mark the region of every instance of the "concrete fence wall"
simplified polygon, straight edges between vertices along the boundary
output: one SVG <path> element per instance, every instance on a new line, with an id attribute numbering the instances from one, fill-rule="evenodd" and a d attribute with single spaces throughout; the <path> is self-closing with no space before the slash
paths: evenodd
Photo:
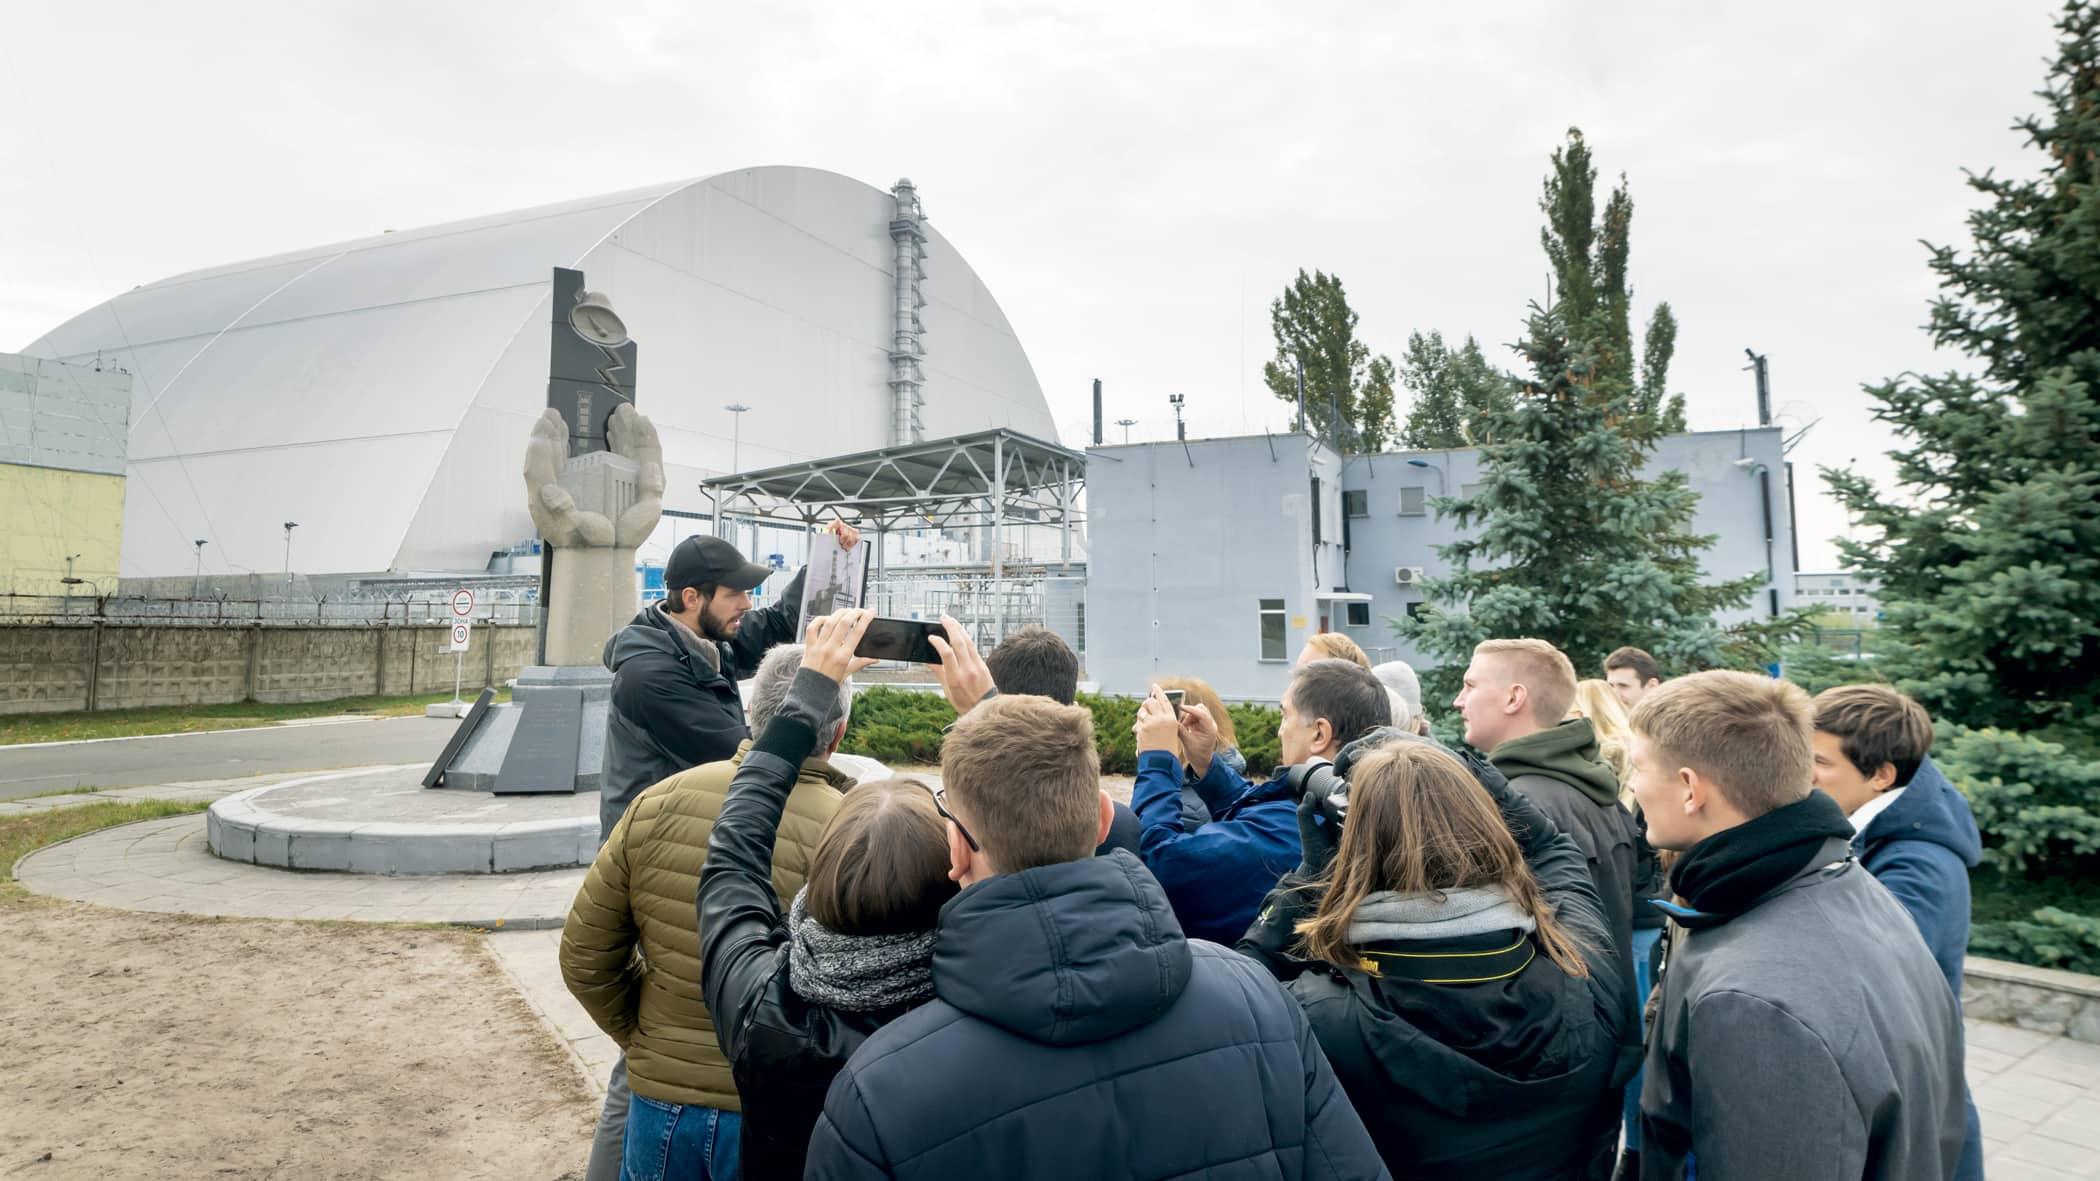
<path id="1" fill-rule="evenodd" d="M 301 702 L 370 695 L 401 695 L 447 691 L 454 683 L 455 657 L 444 650 L 449 629 L 439 626 L 358 626 L 306 627 L 271 625 L 218 626 L 97 623 L 0 625 L 0 714 L 246 702 Z M 460 668 L 467 693 L 513 678 L 534 656 L 536 641 L 532 626 L 477 626 Z"/>

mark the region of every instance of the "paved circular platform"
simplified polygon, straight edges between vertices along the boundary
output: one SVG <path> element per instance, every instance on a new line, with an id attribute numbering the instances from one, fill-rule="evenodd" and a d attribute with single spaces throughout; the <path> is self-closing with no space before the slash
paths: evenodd
<path id="1" fill-rule="evenodd" d="M 422 765 L 400 765 L 305 776 L 227 796 L 211 805 L 206 824 L 208 851 L 228 861 L 279 868 L 384 875 L 498 874 L 589 865 L 598 845 L 598 794 L 508 795 L 421 787 Z"/>
<path id="2" fill-rule="evenodd" d="M 204 814 L 194 814 L 106 829 L 40 850 L 23 859 L 15 868 L 17 881 L 31 892 L 129 910 L 235 917 L 382 922 L 425 922 L 526 929 L 560 927 L 586 872 L 582 869 L 506 874 L 387 876 L 341 873 L 298 873 L 220 859 L 207 851 Z"/>

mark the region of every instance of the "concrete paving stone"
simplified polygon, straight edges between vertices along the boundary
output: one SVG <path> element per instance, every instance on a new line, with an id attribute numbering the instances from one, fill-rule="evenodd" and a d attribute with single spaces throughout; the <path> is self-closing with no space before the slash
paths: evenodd
<path id="1" fill-rule="evenodd" d="M 2002 1154 L 1988 1163 L 1987 1172 L 1992 1181 L 2083 1181 L 2079 1174 L 2065 1172 L 2061 1170 Z"/>
<path id="2" fill-rule="evenodd" d="M 2015 1072 L 1991 1080 L 1978 1090 L 1997 1095 L 2006 1095 L 2031 1103 L 2032 1118 L 2037 1118 L 2087 1096 L 2087 1090 L 2076 1084 L 2039 1076 Z"/>
<path id="3" fill-rule="evenodd" d="M 2028 1134 L 2033 1130 L 2035 1121 L 2021 1116 L 2001 1114 L 1983 1110 L 1979 1105 L 1981 1125 L 1986 1136 L 2011 1141 Z"/>
<path id="4" fill-rule="evenodd" d="M 2089 1051 L 2097 1048 L 2066 1040 L 2061 1043 L 2069 1052 L 2061 1054 L 2038 1052 L 2023 1059 L 2018 1068 L 2022 1072 L 2090 1088 L 2100 1088 L 2100 1066 L 2077 1055 L 2077 1051 Z"/>
<path id="5" fill-rule="evenodd" d="M 290 834 L 265 830 L 256 830 L 253 837 L 253 860 L 255 864 L 282 867 L 289 865 Z"/>
<path id="6" fill-rule="evenodd" d="M 2015 1028 L 2011 1026 L 1984 1022 L 1968 1023 L 1967 1044 L 2022 1058 L 2050 1042 L 2049 1035 L 2035 1031 Z"/>
<path id="7" fill-rule="evenodd" d="M 2038 1123 L 2035 1129 L 2037 1133 L 2069 1142 L 2083 1147 L 2089 1151 L 2100 1152 L 2100 1098 L 2071 1104 Z"/>
<path id="8" fill-rule="evenodd" d="M 500 832 L 493 839 L 493 867 L 497 873 L 546 868 L 566 867 L 572 864 L 577 845 L 574 830 L 565 826 L 550 829 Z"/>
<path id="9" fill-rule="evenodd" d="M 2035 1133 L 2006 1144 L 2002 1155 L 2010 1159 L 2054 1168 L 2076 1177 L 2091 1177 L 2100 1165 L 2092 1148 L 2054 1138 L 2045 1134 Z"/>
<path id="10" fill-rule="evenodd" d="M 1977 1045 L 1972 1042 L 1965 1049 L 1965 1069 L 1972 1080 L 1978 1077 L 1995 1075 L 2016 1064 L 2019 1060 L 2016 1056 Z"/>

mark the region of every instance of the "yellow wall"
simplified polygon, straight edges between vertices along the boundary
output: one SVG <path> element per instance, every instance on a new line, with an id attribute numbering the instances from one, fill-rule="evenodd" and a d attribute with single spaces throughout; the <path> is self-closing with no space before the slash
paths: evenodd
<path id="1" fill-rule="evenodd" d="M 73 573 L 88 582 L 71 588 L 74 594 L 113 593 L 117 585 L 124 505 L 124 477 L 0 463 L 0 590 L 28 594 L 64 594 L 67 555 L 78 554 Z"/>

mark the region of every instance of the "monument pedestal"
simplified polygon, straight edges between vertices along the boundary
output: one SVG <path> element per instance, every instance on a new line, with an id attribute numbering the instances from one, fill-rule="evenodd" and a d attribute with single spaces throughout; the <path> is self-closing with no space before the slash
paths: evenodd
<path id="1" fill-rule="evenodd" d="M 564 667 L 533 666 L 522 671 L 514 684 L 512 703 L 491 707 L 444 772 L 442 788 L 510 794 L 595 792 L 601 789 L 605 737 L 613 675 L 601 665 Z"/>

